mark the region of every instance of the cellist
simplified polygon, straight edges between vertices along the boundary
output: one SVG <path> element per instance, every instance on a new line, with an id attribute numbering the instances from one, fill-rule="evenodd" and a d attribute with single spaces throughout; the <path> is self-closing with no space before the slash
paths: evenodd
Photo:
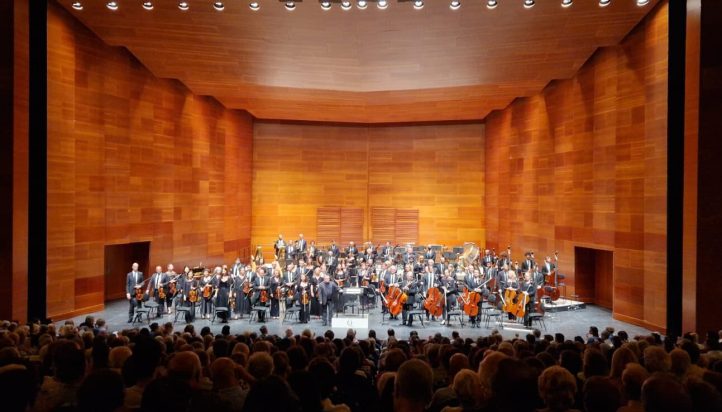
<path id="1" fill-rule="evenodd" d="M 535 297 L 537 286 L 532 276 L 532 269 L 524 273 L 524 279 L 521 283 L 520 292 L 526 292 L 528 296 L 525 309 L 524 318 L 524 326 L 528 327 L 532 327 L 532 321 L 530 315 L 532 311 L 535 306 Z"/>
<path id="2" fill-rule="evenodd" d="M 434 271 L 431 266 L 426 266 L 425 271 L 422 276 L 421 279 L 423 286 L 424 292 L 425 290 L 428 297 L 428 291 L 432 288 L 437 288 L 439 285 L 439 279 Z M 430 317 L 429 311 L 425 309 L 427 322 Z M 435 316 L 431 316 L 431 318 L 434 322 L 436 320 Z"/>
<path id="3" fill-rule="evenodd" d="M 414 275 L 412 271 L 408 271 L 406 274 L 405 280 L 402 287 L 402 290 L 407 296 L 406 300 L 403 304 L 402 311 L 402 315 L 403 325 L 411 327 L 413 321 L 413 317 L 408 316 L 409 311 L 412 309 L 416 301 L 416 296 L 419 290 L 418 286 L 418 282 L 414 280 Z"/>
<path id="4" fill-rule="evenodd" d="M 386 283 L 387 291 L 393 286 L 399 287 L 400 277 L 397 273 L 397 269 L 395 265 L 391 265 L 384 281 Z M 398 319 L 398 316 L 391 316 L 390 319 Z"/>
<path id="5" fill-rule="evenodd" d="M 477 293 L 481 296 L 484 283 L 484 279 L 481 277 L 481 273 L 479 269 L 473 269 L 473 276 L 468 276 L 466 280 L 466 286 L 470 293 Z M 480 327 L 480 318 L 482 302 L 482 299 L 479 299 L 477 304 L 478 308 L 476 316 L 470 316 L 469 320 L 473 327 Z"/>

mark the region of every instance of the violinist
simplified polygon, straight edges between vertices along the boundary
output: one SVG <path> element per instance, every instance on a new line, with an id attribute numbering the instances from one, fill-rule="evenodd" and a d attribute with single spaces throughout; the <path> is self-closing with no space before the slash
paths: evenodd
<path id="1" fill-rule="evenodd" d="M 280 315 L 280 303 L 281 299 L 285 299 L 285 296 L 281 296 L 282 294 L 283 279 L 281 277 L 281 272 L 280 268 L 272 270 L 272 275 L 270 281 L 270 313 L 271 319 L 278 319 Z"/>
<path id="2" fill-rule="evenodd" d="M 437 288 L 440 283 L 437 275 L 433 269 L 429 266 L 426 266 L 425 271 L 422 275 L 421 278 L 424 290 L 427 291 L 432 288 Z M 429 320 L 430 314 L 428 310 L 426 310 L 426 319 Z M 435 316 L 431 316 L 431 318 L 434 322 L 436 320 Z"/>
<path id="3" fill-rule="evenodd" d="M 403 293 L 407 296 L 406 300 L 403 304 L 402 311 L 402 325 L 412 327 L 413 317 L 408 315 L 409 311 L 413 309 L 413 307 L 416 302 L 416 296 L 419 290 L 418 282 L 414 280 L 414 275 L 412 271 L 407 271 L 405 279 L 402 285 L 402 289 Z"/>
<path id="4" fill-rule="evenodd" d="M 453 276 L 448 269 L 444 274 L 441 283 L 442 290 L 444 290 L 446 302 L 444 309 L 444 320 L 442 320 L 442 325 L 448 324 L 450 319 L 449 312 L 456 304 L 457 300 L 458 291 L 457 282 L 454 275 Z"/>
<path id="5" fill-rule="evenodd" d="M 174 278 L 169 279 L 168 295 L 171 299 L 174 310 L 176 309 L 178 305 L 183 305 L 183 285 L 192 275 L 190 267 L 185 265 L 182 273 L 178 275 Z"/>
<path id="6" fill-rule="evenodd" d="M 155 272 L 152 274 L 147 287 L 146 292 L 149 297 L 159 305 L 156 312 L 156 317 L 160 319 L 161 314 L 164 310 L 164 306 L 166 299 L 161 299 L 159 292 L 167 284 L 168 278 L 166 274 L 162 272 L 162 268 L 159 264 L 155 269 Z"/>
<path id="7" fill-rule="evenodd" d="M 373 293 L 371 282 L 371 274 L 372 268 L 370 269 L 366 261 L 362 261 L 359 268 L 357 273 L 357 277 L 359 284 L 365 292 L 361 294 L 360 299 L 361 305 L 364 307 L 368 307 L 371 301 L 371 297 L 367 294 L 367 290 Z"/>
<path id="8" fill-rule="evenodd" d="M 254 307 L 259 305 L 266 306 L 270 301 L 270 284 L 269 279 L 266 278 L 266 271 L 265 267 L 259 267 L 257 270 L 257 274 L 253 282 L 253 293 L 251 299 L 251 303 Z M 259 322 L 265 322 L 265 311 L 259 311 Z M 261 301 L 261 292 L 263 292 L 267 299 L 265 302 Z"/>
<path id="9" fill-rule="evenodd" d="M 241 265 L 238 270 L 232 269 L 232 281 L 233 299 L 235 300 L 234 319 L 243 318 L 244 315 L 249 313 L 250 306 L 249 303 L 249 297 L 247 291 L 250 292 L 250 272 L 247 272 L 246 268 Z"/>
<path id="10" fill-rule="evenodd" d="M 227 272 L 223 272 L 220 267 L 216 267 L 215 271 L 220 274 L 214 296 L 215 307 L 222 307 L 229 308 L 224 312 L 220 312 L 218 315 L 221 320 L 221 323 L 228 323 L 231 314 L 230 311 L 231 285 L 231 278 Z"/>
<path id="11" fill-rule="evenodd" d="M 186 317 L 186 322 L 189 323 L 193 322 L 195 320 L 196 306 L 196 302 L 192 301 L 191 296 L 191 291 L 196 291 L 193 293 L 199 294 L 200 281 L 194 277 L 193 273 L 190 269 L 186 272 L 186 279 L 181 283 L 180 293 L 184 302 L 190 309 Z"/>
<path id="12" fill-rule="evenodd" d="M 171 280 L 177 279 L 178 275 L 174 270 L 174 266 L 172 263 L 168 263 L 165 274 L 164 289 L 165 299 L 164 299 L 166 307 L 166 313 L 171 314 L 171 308 L 173 304 L 174 300 L 174 296 L 167 292 L 169 289 L 168 285 Z M 162 307 L 162 304 L 159 308 L 159 312 Z"/>
<path id="13" fill-rule="evenodd" d="M 312 284 L 309 281 L 307 276 L 304 272 L 300 277 L 300 281 L 296 287 L 296 299 L 300 304 L 299 318 L 299 322 L 304 323 L 308 323 L 310 317 L 311 287 Z"/>
<path id="14" fill-rule="evenodd" d="M 349 286 L 349 280 L 345 269 L 345 265 L 342 264 L 337 267 L 335 275 L 334 280 L 337 284 L 339 288 L 338 293 L 338 299 L 334 302 L 336 303 L 335 308 L 336 311 L 339 312 L 343 311 L 343 306 L 345 302 L 344 289 Z"/>
<path id="15" fill-rule="evenodd" d="M 210 319 L 212 313 L 213 299 L 213 290 L 215 287 L 215 279 L 207 268 L 203 270 L 203 275 L 200 281 L 200 286 L 202 290 L 201 311 L 202 318 L 206 319 Z"/>
<path id="16" fill-rule="evenodd" d="M 131 271 L 127 273 L 126 278 L 126 297 L 129 302 L 129 306 L 128 323 L 132 323 L 133 319 L 135 307 L 140 307 L 141 302 L 136 299 L 135 290 L 137 286 L 142 284 L 143 280 L 143 273 L 139 271 L 139 267 L 138 263 L 133 263 L 132 266 Z"/>

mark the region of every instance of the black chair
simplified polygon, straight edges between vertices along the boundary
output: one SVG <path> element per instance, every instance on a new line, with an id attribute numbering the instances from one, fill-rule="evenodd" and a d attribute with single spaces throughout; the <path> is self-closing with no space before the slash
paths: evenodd
<path id="1" fill-rule="evenodd" d="M 251 310 L 251 312 L 249 322 L 253 322 L 254 319 L 260 319 L 259 313 L 263 312 L 264 313 L 263 320 L 267 319 L 269 311 L 269 307 L 267 306 L 253 306 Z M 257 321 L 260 322 L 260 320 Z"/>
<path id="2" fill-rule="evenodd" d="M 175 310 L 174 319 L 174 324 L 177 323 L 179 316 L 183 316 L 182 317 L 183 320 L 187 319 L 191 312 L 191 307 L 186 306 L 182 306 L 178 305 L 180 306 L 176 306 Z"/>
<path id="3" fill-rule="evenodd" d="M 451 318 L 452 320 L 455 316 L 457 318 L 462 328 L 464 327 L 464 317 L 467 316 L 464 312 L 458 309 L 453 309 L 449 311 L 448 310 L 447 316 L 449 324 L 451 323 Z"/>
<path id="4" fill-rule="evenodd" d="M 143 322 L 143 316 L 147 317 L 146 318 L 147 323 L 150 324 L 150 313 L 151 309 L 147 307 L 141 306 L 140 307 L 136 307 L 134 311 L 134 315 L 132 320 L 132 324 L 139 323 Z"/>
<path id="5" fill-rule="evenodd" d="M 417 317 L 423 328 L 424 327 L 425 329 L 424 320 L 426 314 L 425 310 L 421 309 L 413 309 L 408 312 L 408 317 L 413 323 L 414 317 Z"/>
<path id="6" fill-rule="evenodd" d="M 229 308 L 227 307 L 220 306 L 218 307 L 214 307 L 213 315 L 211 321 L 211 323 L 214 323 L 219 314 L 224 313 L 228 315 L 229 311 Z"/>
<path id="7" fill-rule="evenodd" d="M 294 320 L 294 318 L 297 322 L 299 319 L 300 307 L 294 306 L 291 307 L 286 309 L 282 322 L 283 323 L 287 320 Z"/>

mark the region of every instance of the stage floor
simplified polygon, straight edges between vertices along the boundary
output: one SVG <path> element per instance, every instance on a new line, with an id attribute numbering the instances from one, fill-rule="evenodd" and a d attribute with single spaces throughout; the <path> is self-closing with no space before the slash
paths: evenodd
<path id="1" fill-rule="evenodd" d="M 383 320 L 379 308 L 374 308 L 368 315 L 369 328 L 375 330 L 378 338 L 386 340 L 388 328 L 394 329 L 397 338 L 407 339 L 412 330 L 417 331 L 420 337 L 427 337 L 439 332 L 445 336 L 450 336 L 453 331 L 458 331 L 463 338 L 489 335 L 493 329 L 499 330 L 506 339 L 516 336 L 524 337 L 530 330 L 525 328 L 520 324 L 505 322 L 503 329 L 492 321 L 487 329 L 482 323 L 482 328 L 472 328 L 467 321 L 462 328 L 453 318 L 450 326 L 441 325 L 440 321 L 432 322 L 425 322 L 425 327 L 415 320 L 413 327 L 402 326 L 400 314 L 398 320 Z M 552 312 L 547 312 L 545 316 L 546 331 L 535 322 L 534 327 L 539 327 L 543 333 L 562 333 L 571 340 L 574 336 L 585 336 L 590 326 L 596 326 L 601 330 L 608 326 L 614 327 L 616 331 L 625 330 L 631 337 L 640 334 L 648 334 L 652 331 L 611 318 L 611 311 L 594 305 L 586 305 L 575 310 Z M 314 318 L 307 324 L 302 324 L 295 321 L 269 320 L 265 323 L 251 322 L 246 318 L 239 320 L 230 320 L 231 334 L 239 334 L 256 331 L 265 324 L 271 334 L 283 335 L 289 327 L 295 334 L 299 334 L 308 327 L 317 335 L 323 334 L 327 329 L 332 329 L 337 336 L 344 337 L 348 327 L 338 328 L 324 327 L 319 319 Z M 118 331 L 134 327 L 147 327 L 147 322 L 132 324 L 127 323 L 127 300 L 107 302 L 105 310 L 91 314 L 105 320 L 109 331 Z M 194 324 L 196 332 L 200 332 L 201 328 L 209 326 L 214 334 L 219 333 L 224 325 L 218 322 L 213 323 L 209 320 L 197 318 Z M 165 323 L 173 320 L 173 315 L 166 314 L 159 319 L 152 319 L 151 322 Z M 357 336 L 362 339 L 367 337 L 368 329 L 357 329 Z M 182 330 L 186 323 L 180 320 L 175 326 L 175 330 Z M 85 315 L 73 318 L 77 325 L 84 321 Z"/>

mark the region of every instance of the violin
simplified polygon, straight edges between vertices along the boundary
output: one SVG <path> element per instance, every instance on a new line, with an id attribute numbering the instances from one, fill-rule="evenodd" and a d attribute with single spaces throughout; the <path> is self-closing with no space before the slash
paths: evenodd
<path id="1" fill-rule="evenodd" d="M 207 284 L 203 287 L 203 291 L 202 295 L 204 299 L 209 299 L 212 297 L 213 291 L 213 285 L 209 284 Z"/>
<path id="2" fill-rule="evenodd" d="M 192 303 L 196 303 L 198 300 L 198 290 L 195 288 L 193 288 L 189 290 L 188 297 L 188 301 Z"/>
<path id="3" fill-rule="evenodd" d="M 144 293 L 143 292 L 142 287 L 136 287 L 135 290 L 135 299 L 139 301 L 142 301 L 144 297 Z"/>
<path id="4" fill-rule="evenodd" d="M 166 294 L 164 285 L 158 288 L 158 298 L 161 300 L 165 300 L 166 298 Z"/>
<path id="5" fill-rule="evenodd" d="M 259 296 L 259 301 L 262 303 L 267 303 L 268 301 L 268 294 L 267 290 L 263 289 L 265 290 L 261 290 Z"/>
<path id="6" fill-rule="evenodd" d="M 251 291 L 250 281 L 247 278 L 243 283 L 242 292 L 246 295 L 248 295 Z"/>
<path id="7" fill-rule="evenodd" d="M 302 286 L 303 290 L 301 294 L 301 304 L 304 305 L 308 305 L 310 300 L 309 297 L 308 291 L 307 291 L 306 287 Z"/>
<path id="8" fill-rule="evenodd" d="M 174 280 L 171 280 L 169 284 L 169 289 L 168 293 L 172 296 L 175 296 L 177 293 L 177 282 L 174 278 Z"/>

